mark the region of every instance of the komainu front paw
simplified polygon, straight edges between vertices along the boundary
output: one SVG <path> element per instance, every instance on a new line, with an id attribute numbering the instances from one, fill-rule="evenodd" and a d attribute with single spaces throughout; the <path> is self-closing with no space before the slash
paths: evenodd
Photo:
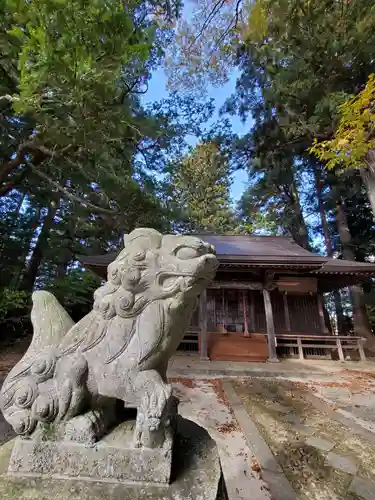
<path id="1" fill-rule="evenodd" d="M 170 425 L 170 412 L 172 399 L 172 389 L 170 385 L 166 383 L 156 370 L 148 370 L 139 373 L 135 382 L 135 388 L 138 395 L 137 416 L 134 442 L 136 447 L 154 448 L 158 447 L 162 447 L 165 440 L 165 431 Z"/>
<path id="2" fill-rule="evenodd" d="M 172 390 L 170 385 L 163 382 L 161 382 L 154 385 L 151 390 L 147 389 L 143 397 L 141 405 L 146 425 L 150 431 L 156 431 L 159 427 L 164 411 L 169 400 L 171 398 Z"/>

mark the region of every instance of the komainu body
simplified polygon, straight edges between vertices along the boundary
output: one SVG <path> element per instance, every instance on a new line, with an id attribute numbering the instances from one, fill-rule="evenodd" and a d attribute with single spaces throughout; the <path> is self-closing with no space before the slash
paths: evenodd
<path id="1" fill-rule="evenodd" d="M 76 324 L 72 320 L 53 295 L 44 291 L 34 292 L 31 318 L 34 330 L 33 340 L 25 356 L 12 370 L 5 381 L 0 396 L 1 407 L 5 417 L 17 433 L 26 436 L 32 435 L 39 423 L 64 422 L 65 438 L 85 442 L 96 442 L 114 422 L 114 408 L 121 401 L 124 407 L 137 409 L 134 445 L 140 447 L 162 446 L 164 430 L 171 424 L 175 403 L 166 376 L 168 360 L 178 347 L 201 293 L 214 277 L 218 264 L 213 247 L 192 236 L 162 235 L 153 229 L 137 229 L 124 237 L 125 247 L 108 267 L 107 282 L 95 292 L 93 310 Z"/>

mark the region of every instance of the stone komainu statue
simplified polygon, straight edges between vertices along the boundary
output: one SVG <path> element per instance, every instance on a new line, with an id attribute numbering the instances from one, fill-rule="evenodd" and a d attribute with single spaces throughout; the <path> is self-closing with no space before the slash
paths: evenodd
<path id="1" fill-rule="evenodd" d="M 178 347 L 197 303 L 198 296 L 214 277 L 218 264 L 213 247 L 192 236 L 163 235 L 153 229 L 137 229 L 124 237 L 125 247 L 118 256 L 108 267 L 108 281 L 95 292 L 93 310 L 81 320 L 75 324 L 53 295 L 44 291 L 34 292 L 31 317 L 34 329 L 33 341 L 23 359 L 12 369 L 1 390 L 1 407 L 5 417 L 18 434 L 29 436 L 42 423 L 65 422 L 65 439 L 82 442 L 96 442 L 114 422 L 114 408 L 120 399 L 126 408 L 136 408 L 135 447 L 159 447 L 162 432 L 170 423 L 174 398 L 166 378 L 168 360 Z"/>

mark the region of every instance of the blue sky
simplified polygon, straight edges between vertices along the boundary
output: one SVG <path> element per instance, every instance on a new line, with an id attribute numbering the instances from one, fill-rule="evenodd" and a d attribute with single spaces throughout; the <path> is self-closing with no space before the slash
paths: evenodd
<path id="1" fill-rule="evenodd" d="M 147 93 L 144 98 L 144 103 L 158 101 L 164 98 L 168 97 L 167 82 L 166 76 L 163 69 L 159 69 L 153 73 L 152 79 L 149 83 L 149 88 Z M 214 122 L 218 120 L 219 116 L 219 111 L 227 98 L 231 95 L 235 88 L 236 79 L 238 75 L 237 72 L 233 72 L 230 77 L 229 81 L 224 85 L 219 88 L 210 87 L 209 92 L 209 97 L 214 98 L 215 102 L 215 111 L 214 115 L 210 121 Z M 244 191 L 247 179 L 247 175 L 245 171 L 242 170 L 237 172 L 233 177 L 233 183 L 231 189 L 231 195 L 233 202 L 238 201 Z M 233 131 L 238 134 L 242 135 L 249 131 L 251 125 L 248 121 L 245 125 L 238 117 L 229 117 L 231 122 Z"/>

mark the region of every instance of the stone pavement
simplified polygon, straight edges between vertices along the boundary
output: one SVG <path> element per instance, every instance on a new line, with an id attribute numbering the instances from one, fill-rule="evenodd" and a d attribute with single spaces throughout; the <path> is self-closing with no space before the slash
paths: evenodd
<path id="1" fill-rule="evenodd" d="M 259 363 L 233 363 L 201 361 L 198 357 L 177 355 L 172 360 L 168 373 L 188 375 L 191 383 L 204 383 L 197 378 L 206 377 L 205 383 L 212 382 L 223 386 L 231 409 L 259 466 L 261 477 L 266 482 L 273 500 L 326 500 L 375 500 L 375 407 L 375 363 L 367 362 L 303 361 L 288 360 L 277 364 Z M 230 498 L 251 498 L 236 496 L 237 492 L 232 489 Z"/>
<path id="2" fill-rule="evenodd" d="M 174 392 L 180 400 L 179 413 L 184 417 L 192 420 L 206 429 L 217 444 L 229 499 L 234 500 L 272 500 L 266 483 L 259 477 L 259 464 L 248 444 L 243 430 L 239 424 L 224 392 L 220 381 L 212 380 L 170 379 L 173 385 Z"/>
<path id="3" fill-rule="evenodd" d="M 283 380 L 268 378 L 244 378 L 225 381 L 224 386 L 249 444 L 260 463 L 261 475 L 269 485 L 273 500 L 292 500 L 301 499 L 322 500 L 327 498 L 341 500 L 375 500 L 375 435 L 359 425 L 352 419 L 346 418 L 344 423 L 335 415 L 335 409 L 325 402 L 320 405 L 320 398 L 314 395 L 314 385 L 305 381 Z M 364 389 L 363 375 L 357 375 L 351 383 L 356 389 L 359 384 Z M 329 389 L 341 388 L 339 384 L 326 382 L 322 385 Z M 322 387 L 320 382 L 316 387 Z"/>
<path id="4" fill-rule="evenodd" d="M 319 384 L 312 382 L 309 386 L 314 395 L 329 405 L 340 416 L 351 419 L 355 423 L 361 425 L 363 428 L 375 433 L 375 372 L 367 371 L 364 370 L 360 372 L 351 370 L 345 370 L 340 375 L 340 380 L 335 384 L 327 384 L 323 383 Z"/>
<path id="5" fill-rule="evenodd" d="M 297 500 L 297 495 L 285 475 L 282 468 L 275 457 L 260 433 L 256 425 L 250 417 L 245 408 L 240 398 L 228 380 L 222 383 L 230 405 L 239 424 L 244 433 L 249 446 L 255 455 L 260 469 L 261 476 L 266 482 L 271 494 L 272 500 Z"/>

